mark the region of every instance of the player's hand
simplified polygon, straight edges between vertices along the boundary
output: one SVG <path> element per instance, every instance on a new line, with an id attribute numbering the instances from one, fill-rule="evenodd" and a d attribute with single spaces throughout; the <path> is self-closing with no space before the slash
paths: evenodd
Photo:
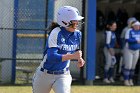
<path id="1" fill-rule="evenodd" d="M 79 68 L 84 66 L 85 62 L 83 58 L 79 58 L 81 59 L 78 59 L 78 61 L 77 65 Z"/>
<path id="2" fill-rule="evenodd" d="M 79 50 L 77 51 L 73 54 L 73 58 L 78 60 L 79 59 L 82 57 L 82 52 L 83 51 Z"/>

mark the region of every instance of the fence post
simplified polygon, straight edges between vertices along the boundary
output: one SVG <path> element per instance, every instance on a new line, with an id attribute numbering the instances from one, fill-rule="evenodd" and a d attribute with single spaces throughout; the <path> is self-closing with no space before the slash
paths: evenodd
<path id="1" fill-rule="evenodd" d="M 86 31 L 85 31 L 87 35 L 86 40 L 87 45 L 86 46 L 86 80 L 87 84 L 91 85 L 92 84 L 94 79 L 95 79 L 95 62 L 96 54 L 95 56 L 96 50 L 96 0 L 87 0 L 87 4 L 86 7 L 87 5 L 86 10 L 87 8 L 86 13 L 87 11 L 86 15 L 87 13 L 86 18 L 87 16 L 86 20 L 87 22 L 86 27 Z"/>
<path id="2" fill-rule="evenodd" d="M 0 32 L 0 57 L 3 58 L 12 58 L 12 52 L 13 40 L 12 42 L 13 38 L 13 31 L 5 30 L 1 29 Z M 13 8 L 14 6 L 14 0 L 10 0 L 10 3 L 9 0 L 1 0 L 0 5 L 0 7 L 1 5 L 0 10 L 2 13 L 0 13 L 0 17 L 1 21 L 0 27 L 3 27 L 4 28 L 8 26 L 8 27 L 13 28 L 13 12 L 15 11 L 11 11 L 11 9 L 9 7 Z M 1 75 L 2 83 L 11 83 L 12 71 L 12 60 L 3 60 L 1 66 L 1 73 L 0 73 Z"/>

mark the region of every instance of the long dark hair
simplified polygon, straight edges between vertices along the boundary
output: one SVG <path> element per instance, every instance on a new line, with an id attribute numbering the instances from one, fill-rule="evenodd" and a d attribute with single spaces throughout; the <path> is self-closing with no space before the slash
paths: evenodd
<path id="1" fill-rule="evenodd" d="M 105 29 L 106 30 L 108 30 L 106 31 L 110 30 L 110 27 L 115 23 L 117 22 L 114 20 L 109 20 L 106 22 Z"/>
<path id="2" fill-rule="evenodd" d="M 53 29 L 57 27 L 61 27 L 60 26 L 57 22 L 52 22 L 50 26 L 49 26 L 47 30 L 48 30 L 48 34 L 50 34 Z"/>

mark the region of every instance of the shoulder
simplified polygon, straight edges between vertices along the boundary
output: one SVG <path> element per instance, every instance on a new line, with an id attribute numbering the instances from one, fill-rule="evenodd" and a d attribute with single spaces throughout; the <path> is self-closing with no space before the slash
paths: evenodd
<path id="1" fill-rule="evenodd" d="M 55 28 L 51 31 L 50 36 L 59 35 L 57 34 L 61 31 L 60 27 L 57 27 Z"/>
<path id="2" fill-rule="evenodd" d="M 128 26 L 126 27 L 121 31 L 124 32 L 126 31 L 130 28 Z"/>
<path id="3" fill-rule="evenodd" d="M 134 33 L 133 29 L 128 29 L 126 32 L 125 37 L 129 38 L 127 37 L 131 38 L 129 36 L 133 34 Z"/>
<path id="4" fill-rule="evenodd" d="M 81 31 L 77 30 L 75 30 L 75 33 L 80 34 L 81 34 Z"/>
<path id="5" fill-rule="evenodd" d="M 132 28 L 129 28 L 128 26 L 124 28 L 121 33 L 121 38 L 123 38 L 128 30 Z"/>
<path id="6" fill-rule="evenodd" d="M 53 29 L 49 35 L 49 41 L 56 40 L 57 40 L 58 37 L 60 32 L 61 32 L 61 31 L 60 27 L 57 27 Z"/>
<path id="7" fill-rule="evenodd" d="M 110 31 L 106 31 L 104 32 L 108 35 L 111 35 L 113 33 Z"/>
<path id="8" fill-rule="evenodd" d="M 53 29 L 50 34 L 48 40 L 48 45 L 49 49 L 51 47 L 59 47 L 57 45 L 58 39 L 58 35 L 61 30 L 59 27 L 57 27 Z"/>
<path id="9" fill-rule="evenodd" d="M 134 33 L 136 32 L 132 29 L 130 29 L 126 32 L 130 33 Z"/>
<path id="10" fill-rule="evenodd" d="M 74 32 L 75 36 L 81 37 L 82 35 L 81 31 L 77 30 Z"/>

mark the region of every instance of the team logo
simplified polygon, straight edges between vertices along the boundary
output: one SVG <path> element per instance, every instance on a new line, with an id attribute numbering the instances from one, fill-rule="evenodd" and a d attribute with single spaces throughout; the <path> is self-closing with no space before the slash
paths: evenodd
<path id="1" fill-rule="evenodd" d="M 63 38 L 61 38 L 61 42 L 65 43 L 65 39 Z"/>
<path id="2" fill-rule="evenodd" d="M 136 33 L 132 32 L 130 33 L 133 35 Z"/>

